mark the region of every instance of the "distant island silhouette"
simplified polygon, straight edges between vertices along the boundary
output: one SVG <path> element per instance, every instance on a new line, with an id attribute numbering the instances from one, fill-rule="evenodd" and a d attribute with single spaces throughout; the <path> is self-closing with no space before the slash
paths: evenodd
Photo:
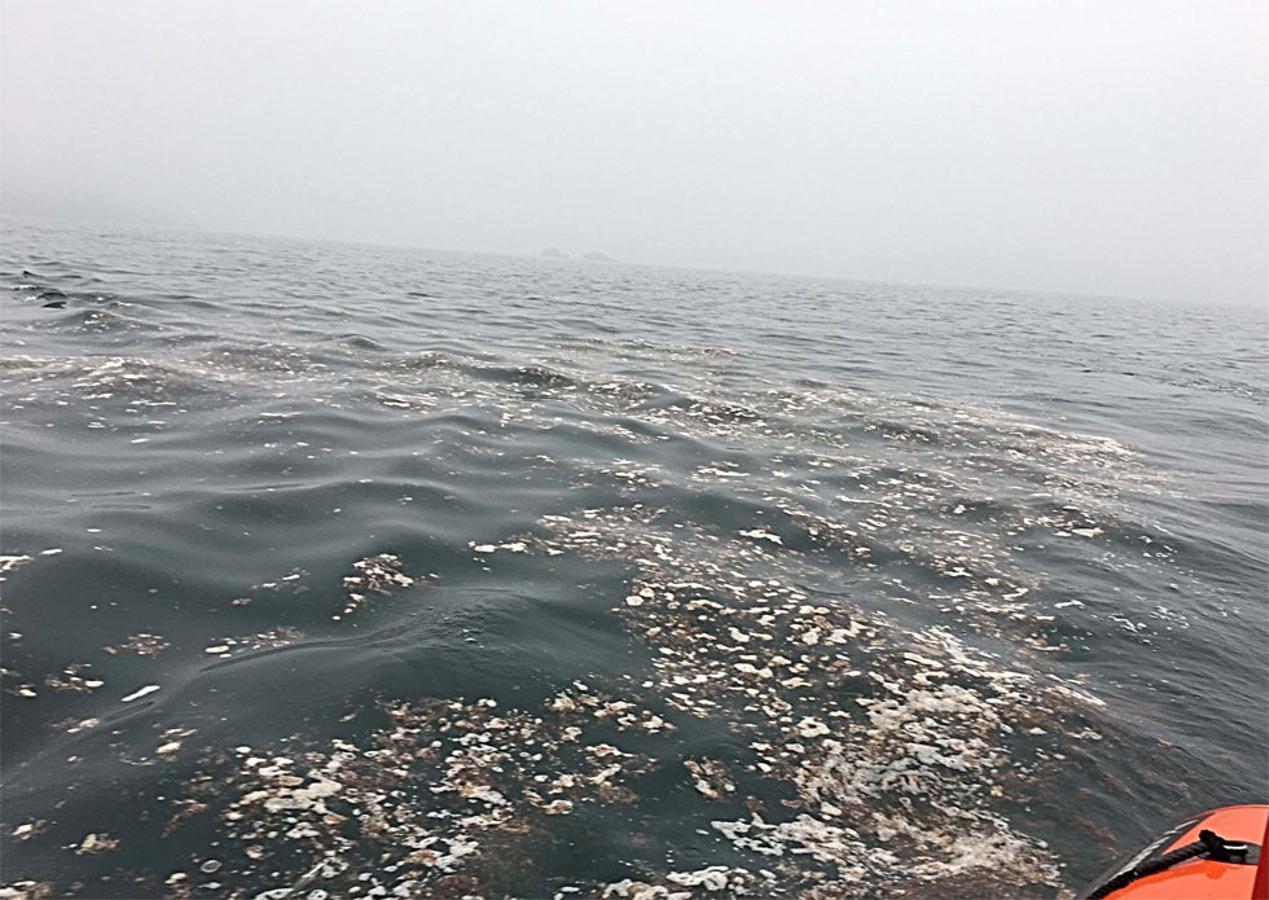
<path id="1" fill-rule="evenodd" d="M 607 262 L 616 262 L 616 259 L 604 253 L 596 251 L 590 251 L 577 258 L 588 261 Z M 540 256 L 544 258 L 557 259 L 572 259 L 573 257 L 557 248 L 548 248 L 541 251 Z"/>

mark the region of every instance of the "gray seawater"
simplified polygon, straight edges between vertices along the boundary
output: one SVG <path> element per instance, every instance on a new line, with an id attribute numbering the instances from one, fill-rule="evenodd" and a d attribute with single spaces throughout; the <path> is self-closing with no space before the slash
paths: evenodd
<path id="1" fill-rule="evenodd" d="M 6 221 L 2 232 L 3 560 L 3 881 L 15 896 L 371 897 L 1061 896 L 1176 818 L 1205 807 L 1266 799 L 1268 328 L 1264 312 L 678 270 Z"/>

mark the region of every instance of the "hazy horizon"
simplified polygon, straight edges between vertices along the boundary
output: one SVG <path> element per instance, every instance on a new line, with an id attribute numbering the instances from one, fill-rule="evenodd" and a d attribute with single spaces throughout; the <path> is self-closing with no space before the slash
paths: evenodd
<path id="1" fill-rule="evenodd" d="M 5 212 L 59 219 L 523 255 L 554 247 L 575 256 L 594 251 L 639 264 L 1005 290 L 1244 303 L 1264 301 L 1269 280 L 1269 187 L 1262 155 L 1269 138 L 1267 106 L 1269 13 L 1254 4 L 1074 4 L 1046 9 L 991 3 L 938 6 L 729 5 L 609 7 L 594 4 L 309 6 L 286 2 L 223 8 L 204 3 L 95 5 L 9 1 L 0 6 L 3 52 L 0 120 L 0 188 Z"/>
<path id="2" fill-rule="evenodd" d="M 543 248 L 539 251 L 441 247 L 398 241 L 237 230 L 208 229 L 163 223 L 104 218 L 72 218 L 34 213 L 9 214 L 0 211 L 0 219 L 33 221 L 55 227 L 124 229 L 190 237 L 272 240 L 398 250 L 432 254 L 510 259 L 528 259 L 599 266 L 614 265 L 721 275 L 742 275 L 763 278 L 778 278 L 853 285 L 870 285 L 900 288 L 929 288 L 968 293 L 979 291 L 1023 296 L 1062 297 L 1084 302 L 1119 301 L 1144 304 L 1165 303 L 1178 310 L 1188 305 L 1182 298 L 1137 294 L 1076 292 L 1021 285 L 956 283 L 873 278 L 701 264 L 653 262 L 615 257 L 604 260 L 585 259 L 589 249 L 572 251 L 562 248 Z M 1236 310 L 1255 310 L 1269 316 L 1269 309 L 1256 298 L 1230 297 L 1213 299 L 1210 306 Z M 560 250 L 564 256 L 555 257 L 548 254 L 547 250 Z"/>

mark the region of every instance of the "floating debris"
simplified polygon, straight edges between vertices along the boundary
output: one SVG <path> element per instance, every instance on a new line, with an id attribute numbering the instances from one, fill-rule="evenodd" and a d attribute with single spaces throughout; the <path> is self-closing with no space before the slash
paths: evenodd
<path id="1" fill-rule="evenodd" d="M 347 594 L 347 602 L 340 616 L 346 616 L 367 604 L 371 593 L 386 596 L 390 595 L 395 589 L 414 585 L 417 581 L 401 571 L 402 561 L 393 554 L 384 553 L 357 561 L 353 565 L 356 574 L 344 577 L 343 581 Z"/>
<path id="2" fill-rule="evenodd" d="M 718 800 L 735 791 L 735 784 L 727 765 L 721 761 L 708 759 L 697 761 L 687 759 L 682 763 L 692 776 L 694 788 L 709 800 Z"/>
<path id="3" fill-rule="evenodd" d="M 46 687 L 59 692 L 87 693 L 102 687 L 105 682 L 100 679 L 83 677 L 81 673 L 92 666 L 86 664 L 72 664 L 68 666 L 58 675 L 52 675 L 46 676 L 44 683 Z"/>
<path id="4" fill-rule="evenodd" d="M 189 780 L 179 808 L 217 809 L 230 837 L 245 843 L 248 855 L 264 856 L 263 840 L 279 833 L 329 857 L 316 872 L 296 874 L 288 890 L 322 877 L 335 896 L 370 887 L 354 879 L 357 872 L 374 872 L 373 881 L 401 894 L 442 887 L 461 872 L 471 885 L 502 883 L 503 859 L 541 838 L 548 818 L 572 815 L 582 805 L 625 805 L 637 799 L 625 782 L 648 768 L 648 760 L 608 743 L 586 743 L 587 726 L 572 725 L 581 712 L 565 704 L 549 704 L 545 716 L 500 709 L 493 700 L 382 704 L 387 724 L 362 745 L 335 738 L 329 750 L 307 749 L 284 756 L 258 756 L 245 747 L 229 771 L 213 760 L 213 770 Z M 345 825 L 351 816 L 358 839 L 349 839 Z"/>
<path id="5" fill-rule="evenodd" d="M 80 855 L 93 855 L 106 853 L 118 849 L 120 840 L 107 834 L 90 833 L 85 836 L 75 852 Z"/>
<path id="6" fill-rule="evenodd" d="M 44 819 L 38 819 L 21 823 L 11 832 L 12 836 L 20 841 L 26 841 L 36 836 L 46 829 L 49 823 Z"/>
<path id="7" fill-rule="evenodd" d="M 239 652 L 264 650 L 288 646 L 302 639 L 303 635 L 298 629 L 288 626 L 279 626 L 252 635 L 217 638 L 215 643 L 202 649 L 204 654 L 228 658 Z"/>
<path id="8" fill-rule="evenodd" d="M 0 582 L 5 581 L 9 573 L 13 572 L 32 561 L 32 557 L 24 554 L 22 555 L 0 555 Z"/>
<path id="9" fill-rule="evenodd" d="M 765 540 L 778 545 L 783 545 L 783 540 L 779 535 L 756 528 L 751 530 L 738 532 L 741 536 L 748 537 L 757 540 Z"/>
<path id="10" fill-rule="evenodd" d="M 141 656 L 157 656 L 170 646 L 169 642 L 162 636 L 148 633 L 138 633 L 131 636 L 119 644 L 103 648 L 107 654 L 115 655 L 121 652 L 131 652 Z"/>
<path id="11" fill-rule="evenodd" d="M 155 750 L 156 754 L 171 760 L 175 758 L 183 747 L 184 739 L 194 734 L 196 730 L 188 728 L 170 728 L 163 731 L 160 738 L 162 742 Z"/>

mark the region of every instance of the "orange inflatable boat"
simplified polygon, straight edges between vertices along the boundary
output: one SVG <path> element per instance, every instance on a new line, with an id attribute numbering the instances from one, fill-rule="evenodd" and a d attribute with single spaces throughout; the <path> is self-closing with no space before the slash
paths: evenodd
<path id="1" fill-rule="evenodd" d="M 1117 866 L 1081 895 L 1081 900 L 1247 900 L 1269 900 L 1269 853 L 1264 849 L 1269 840 L 1269 805 L 1243 805 L 1215 809 L 1186 820 Z"/>

